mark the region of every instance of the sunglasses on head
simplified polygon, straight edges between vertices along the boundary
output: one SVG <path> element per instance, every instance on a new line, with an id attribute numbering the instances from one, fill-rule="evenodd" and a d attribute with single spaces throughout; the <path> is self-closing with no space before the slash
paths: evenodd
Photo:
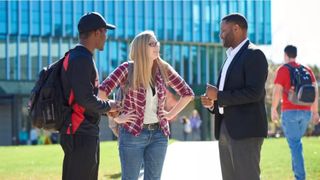
<path id="1" fill-rule="evenodd" d="M 160 42 L 158 41 L 153 41 L 155 42 L 150 42 L 147 44 L 151 47 L 153 47 L 160 46 Z"/>

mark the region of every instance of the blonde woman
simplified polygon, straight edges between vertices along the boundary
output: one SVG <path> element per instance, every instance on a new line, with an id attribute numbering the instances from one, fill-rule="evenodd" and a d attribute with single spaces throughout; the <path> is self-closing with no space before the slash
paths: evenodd
<path id="1" fill-rule="evenodd" d="M 144 171 L 144 180 L 156 180 L 160 179 L 164 160 L 168 143 L 169 129 L 169 121 L 173 118 L 193 99 L 194 95 L 192 90 L 170 65 L 161 59 L 159 55 L 160 45 L 153 31 L 144 31 L 136 36 L 132 42 L 130 48 L 129 58 L 133 61 L 133 68 L 132 77 L 127 77 L 129 62 L 125 62 L 115 69 L 103 82 L 100 86 L 99 90 L 105 93 L 99 93 L 102 98 L 106 98 L 112 91 L 116 87 L 121 84 L 126 84 L 127 78 L 131 78 L 127 92 L 124 96 L 122 111 L 119 117 L 113 119 L 120 124 L 119 129 L 119 150 L 121 163 L 122 175 L 122 180 L 137 180 L 143 163 Z M 181 96 L 176 105 L 168 112 L 164 110 L 166 95 L 166 85 L 172 88 Z"/>

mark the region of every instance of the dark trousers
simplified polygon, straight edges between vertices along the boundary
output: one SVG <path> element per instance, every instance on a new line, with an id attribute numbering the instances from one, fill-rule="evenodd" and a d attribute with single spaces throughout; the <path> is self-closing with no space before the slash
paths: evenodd
<path id="1" fill-rule="evenodd" d="M 221 128 L 219 141 L 219 145 L 220 161 L 222 173 L 223 180 L 260 180 L 260 169 L 259 165 L 260 161 L 260 155 L 261 147 L 263 143 L 263 138 L 248 138 L 239 140 L 235 140 L 230 137 L 224 123 L 222 123 Z"/>
<path id="2" fill-rule="evenodd" d="M 63 170 L 62 179 L 65 180 L 98 180 L 99 158 L 99 137 L 94 136 L 78 135 L 72 135 L 74 136 L 62 134 L 60 141 L 61 146 L 64 152 Z"/>

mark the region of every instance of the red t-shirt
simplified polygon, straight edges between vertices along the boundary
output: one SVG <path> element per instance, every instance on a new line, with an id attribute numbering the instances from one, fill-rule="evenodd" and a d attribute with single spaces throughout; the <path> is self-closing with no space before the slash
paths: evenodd
<path id="1" fill-rule="evenodd" d="M 282 111 L 285 110 L 310 110 L 310 106 L 304 106 L 292 104 L 288 99 L 288 93 L 291 86 L 290 81 L 290 73 L 288 68 L 283 65 L 277 69 L 277 73 L 276 77 L 274 81 L 274 84 L 280 84 L 283 88 L 284 89 L 282 97 L 282 108 L 281 106 Z M 309 72 L 311 76 L 312 82 L 315 82 L 316 80 L 314 75 L 312 71 L 309 67 L 305 66 L 305 67 Z M 296 62 L 290 62 L 289 64 L 294 67 L 296 67 L 300 66 L 300 64 Z"/>

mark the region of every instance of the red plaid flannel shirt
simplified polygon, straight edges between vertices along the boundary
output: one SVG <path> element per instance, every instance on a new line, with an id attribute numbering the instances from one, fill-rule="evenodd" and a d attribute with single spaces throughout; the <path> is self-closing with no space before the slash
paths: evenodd
<path id="1" fill-rule="evenodd" d="M 126 113 L 133 109 L 138 116 L 134 123 L 127 123 L 123 125 L 126 130 L 135 136 L 139 135 L 143 127 L 143 123 L 146 101 L 146 89 L 142 87 L 135 90 L 129 88 L 124 98 L 124 108 L 123 112 Z M 162 131 L 167 137 L 170 133 L 168 119 L 164 118 L 165 112 L 164 108 L 165 104 L 166 96 L 166 85 L 164 80 L 162 77 L 159 69 L 157 69 L 156 74 L 156 89 L 158 97 L 158 101 L 157 114 L 159 119 L 159 123 Z M 120 84 L 124 84 L 127 78 L 128 72 L 128 62 L 125 62 L 116 68 L 102 83 L 99 87 L 99 89 L 105 91 L 106 95 L 109 96 L 113 89 Z M 184 80 L 180 77 L 178 73 L 171 68 L 169 68 L 168 72 L 168 80 L 167 85 L 174 89 L 180 96 L 195 96 L 192 90 Z"/>

